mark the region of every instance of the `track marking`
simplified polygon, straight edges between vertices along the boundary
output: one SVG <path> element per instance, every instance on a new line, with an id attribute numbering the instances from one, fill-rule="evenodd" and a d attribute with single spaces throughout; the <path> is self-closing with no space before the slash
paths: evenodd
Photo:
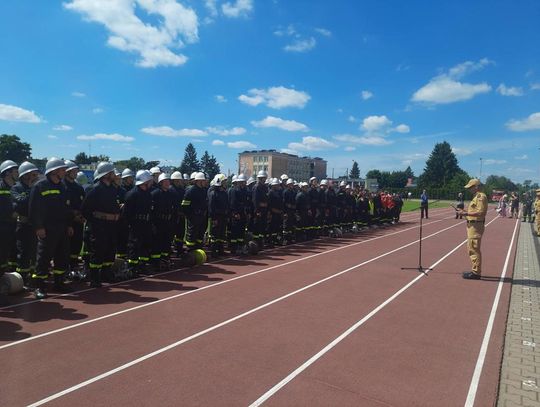
<path id="1" fill-rule="evenodd" d="M 346 330 L 335 339 L 278 383 L 252 403 L 249 407 L 254 407 L 259 406 L 271 397 L 287 384 L 337 345 L 357 329 L 370 319 L 418 281 L 422 278 L 426 276 L 429 271 L 426 271 L 426 274 L 421 274 L 400 289 L 369 313 Z M 465 244 L 468 240 L 464 240 L 454 248 L 429 267 L 431 270 L 439 264 Z M 486 225 L 486 227 L 497 219 L 495 218 Z"/>
<path id="2" fill-rule="evenodd" d="M 405 232 L 418 227 L 417 225 L 409 228 L 375 237 L 370 239 L 357 242 L 324 251 L 272 266 L 239 276 L 201 287 L 195 290 L 183 292 L 172 296 L 162 298 L 155 301 L 146 303 L 95 318 L 84 321 L 46 332 L 23 339 L 5 344 L 0 346 L 0 350 L 24 343 L 89 324 L 147 307 L 163 302 L 171 300 L 225 284 L 241 279 L 256 275 L 264 272 L 282 267 L 322 255 L 354 246 Z M 428 223 L 429 224 L 437 223 L 449 218 L 442 219 Z M 461 224 L 456 222 L 451 228 Z"/>
<path id="3" fill-rule="evenodd" d="M 177 269 L 167 271 L 149 276 L 144 276 L 129 280 L 112 283 L 103 286 L 106 288 L 133 282 L 150 279 L 157 277 L 174 273 L 185 270 L 191 270 L 191 267 L 182 267 Z M 99 289 L 89 287 L 69 293 L 48 296 L 48 300 L 65 297 L 71 297 L 75 295 Z M 6 306 L 0 307 L 0 311 L 19 307 L 40 302 L 46 302 L 46 300 L 31 300 Z M 203 265 L 207 265 L 219 263 L 221 262 L 235 260 L 240 262 L 247 261 L 241 257 L 228 257 L 226 258 L 204 263 Z M 304 246 L 309 246 L 310 243 L 302 242 L 300 243 L 295 243 L 287 246 L 287 247 Z M 281 249 L 281 247 L 263 250 L 262 253 L 270 253 Z M 406 215 L 411 215 L 410 218 L 414 219 L 414 211 L 410 211 L 401 215 L 402 219 Z M 435 208 L 439 213 L 450 208 Z M 328 237 L 320 242 L 330 239 Z M 442 218 L 444 219 L 449 219 L 452 217 Z M 408 216 L 406 220 L 410 220 Z M 431 222 L 430 224 L 435 222 Z"/>
<path id="4" fill-rule="evenodd" d="M 464 406 L 467 407 L 472 407 L 474 404 L 477 391 L 490 340 L 494 322 L 498 306 L 503 285 L 503 280 L 506 274 L 515 238 L 519 223 L 519 217 L 515 223 L 514 229 L 510 244 L 507 253 L 500 279 L 494 299 L 481 346 L 467 396 Z"/>
<path id="5" fill-rule="evenodd" d="M 218 329 L 250 315 L 293 296 L 351 271 L 367 264 L 406 248 L 418 242 L 418 239 L 414 241 L 348 268 L 337 273 L 315 282 L 277 298 L 243 313 L 184 338 L 178 341 L 149 353 L 118 367 L 103 373 L 45 398 L 29 405 L 29 407 L 39 406 L 61 397 L 96 382 L 143 362 L 151 358 Z M 427 239 L 460 225 L 462 223 L 457 223 L 449 227 L 443 229 L 425 237 Z"/>

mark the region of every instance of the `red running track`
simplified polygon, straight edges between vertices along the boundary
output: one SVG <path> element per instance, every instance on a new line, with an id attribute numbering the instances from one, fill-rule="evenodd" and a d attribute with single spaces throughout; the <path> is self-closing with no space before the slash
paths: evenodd
<path id="1" fill-rule="evenodd" d="M 424 223 L 423 266 L 436 265 L 427 277 L 412 271 L 400 271 L 401 266 L 417 266 L 418 228 L 414 215 L 405 216 L 401 225 L 369 231 L 337 241 L 321 240 L 265 253 L 256 258 L 234 259 L 106 288 L 0 309 L 0 384 L 0 405 L 19 406 L 33 403 L 68 406 L 123 405 L 213 405 L 233 406 L 257 403 L 280 406 L 372 406 L 458 406 L 472 400 L 476 406 L 494 405 L 496 395 L 510 284 L 500 278 L 503 271 L 511 278 L 517 222 L 507 219 L 491 219 L 483 243 L 485 280 L 468 282 L 459 275 L 470 267 L 464 242 L 466 226 L 453 218 L 451 210 L 437 210 Z M 498 290 L 500 295 L 489 338 L 483 341 Z M 482 344 L 487 345 L 484 363 L 477 362 Z"/>

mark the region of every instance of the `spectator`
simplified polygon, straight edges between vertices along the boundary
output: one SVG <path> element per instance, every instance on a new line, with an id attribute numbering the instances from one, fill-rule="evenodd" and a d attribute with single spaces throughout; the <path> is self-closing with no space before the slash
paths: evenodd
<path id="1" fill-rule="evenodd" d="M 428 196 L 426 190 L 424 189 L 422 194 L 420 198 L 421 200 L 421 207 L 420 205 L 421 211 L 421 218 L 425 218 L 428 219 Z"/>

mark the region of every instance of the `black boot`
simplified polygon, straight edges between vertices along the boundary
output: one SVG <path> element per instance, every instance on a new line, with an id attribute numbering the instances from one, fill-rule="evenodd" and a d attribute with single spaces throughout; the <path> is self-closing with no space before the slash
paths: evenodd
<path id="1" fill-rule="evenodd" d="M 64 276 L 59 274 L 55 274 L 54 277 L 54 290 L 60 293 L 68 293 L 73 292 L 71 288 L 65 284 L 64 280 Z"/>
<path id="2" fill-rule="evenodd" d="M 92 269 L 90 273 L 90 281 L 91 279 L 90 286 L 92 288 L 98 288 L 102 287 L 101 278 L 101 269 Z"/>
<path id="3" fill-rule="evenodd" d="M 34 296 L 37 300 L 41 300 L 47 298 L 47 293 L 45 287 L 45 283 L 46 282 L 41 279 L 33 279 L 34 292 Z"/>

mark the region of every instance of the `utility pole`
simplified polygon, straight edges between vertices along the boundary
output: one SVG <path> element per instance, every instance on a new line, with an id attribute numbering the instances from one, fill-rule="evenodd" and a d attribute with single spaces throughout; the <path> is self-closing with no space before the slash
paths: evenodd
<path id="1" fill-rule="evenodd" d="M 484 159 L 480 158 L 480 168 L 479 179 L 481 182 L 482 174 L 482 168 L 483 160 Z"/>

